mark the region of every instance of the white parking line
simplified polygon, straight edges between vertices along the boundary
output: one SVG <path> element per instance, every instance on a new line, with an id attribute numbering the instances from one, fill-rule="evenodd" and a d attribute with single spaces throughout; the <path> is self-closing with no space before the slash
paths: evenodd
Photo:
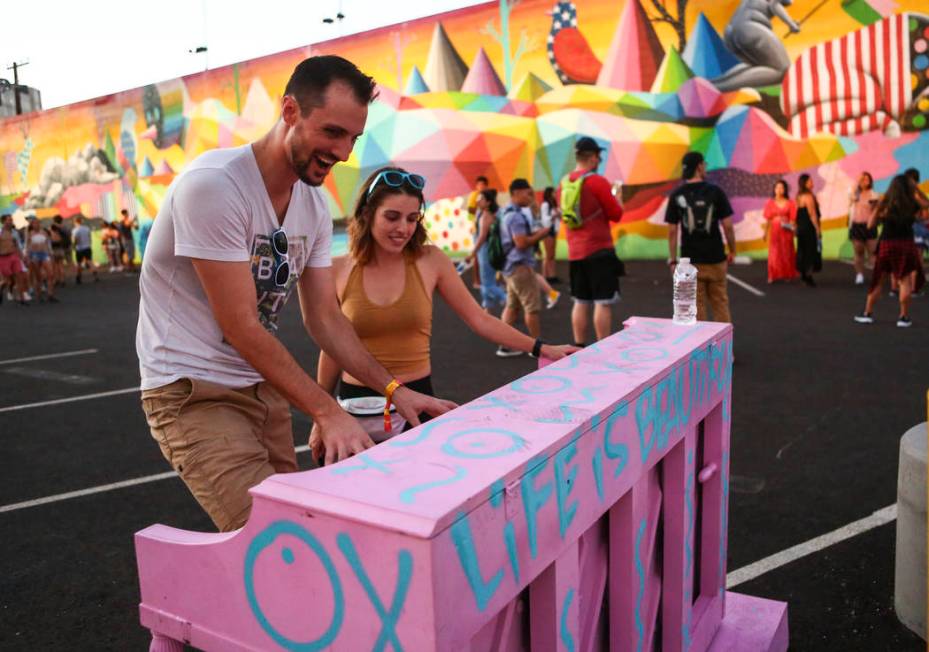
<path id="1" fill-rule="evenodd" d="M 97 353 L 99 349 L 91 349 L 79 350 L 61 353 L 41 355 L 0 361 L 0 365 L 12 364 L 16 363 L 48 359 L 52 359 Z"/>
<path id="2" fill-rule="evenodd" d="M 730 274 L 727 274 L 727 279 L 751 293 L 755 295 L 760 297 L 764 297 L 765 293 L 752 286 L 745 282 L 735 277 Z"/>
<path id="3" fill-rule="evenodd" d="M 754 579 L 780 567 L 848 539 L 894 521 L 897 516 L 897 505 L 893 504 L 875 512 L 871 515 L 830 532 L 787 549 L 728 573 L 726 585 L 728 589 Z M 175 472 L 170 471 L 113 483 L 0 506 L 0 514 L 68 500 L 79 497 L 109 492 L 128 487 L 160 481 L 178 476 Z M 306 444 L 295 448 L 295 453 L 302 453 L 310 450 Z"/>
<path id="4" fill-rule="evenodd" d="M 124 488 L 163 480 L 176 477 L 177 473 L 173 471 L 160 473 L 79 490 L 57 494 L 41 498 L 14 503 L 0 507 L 0 513 L 8 512 L 69 500 L 74 498 L 108 492 Z M 308 444 L 294 448 L 297 454 L 309 451 Z"/>
<path id="5" fill-rule="evenodd" d="M 141 391 L 139 386 L 127 388 L 91 394 L 39 402 L 4 407 L 0 408 L 0 413 L 27 409 L 46 406 L 93 399 L 103 397 L 117 395 Z"/>
<path id="6" fill-rule="evenodd" d="M 780 567 L 840 542 L 891 522 L 897 518 L 897 505 L 893 504 L 875 512 L 871 515 L 830 532 L 767 557 L 727 574 L 727 589 L 751 580 Z"/>

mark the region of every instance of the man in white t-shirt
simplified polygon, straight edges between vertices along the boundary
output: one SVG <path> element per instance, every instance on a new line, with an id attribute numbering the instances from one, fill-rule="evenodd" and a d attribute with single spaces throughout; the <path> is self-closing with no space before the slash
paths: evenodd
<path id="1" fill-rule="evenodd" d="M 136 341 L 142 381 L 142 403 L 152 433 L 166 457 L 221 531 L 243 527 L 252 508 L 248 490 L 273 473 L 297 471 L 289 405 L 311 416 L 320 427 L 328 463 L 343 459 L 374 445 L 361 426 L 309 377 L 273 334 L 279 314 L 294 288 L 298 289 L 304 324 L 315 341 L 350 373 L 372 387 L 383 387 L 405 419 L 416 424 L 419 412 L 438 416 L 455 405 L 402 387 L 393 390 L 392 376 L 366 351 L 338 307 L 330 264 L 332 222 L 320 186 L 336 161 L 346 161 L 365 126 L 367 109 L 375 94 L 374 81 L 340 56 L 312 57 L 297 65 L 281 100 L 281 118 L 263 138 L 247 146 L 209 151 L 190 163 L 170 187 L 152 229 L 142 267 L 140 313 Z"/>

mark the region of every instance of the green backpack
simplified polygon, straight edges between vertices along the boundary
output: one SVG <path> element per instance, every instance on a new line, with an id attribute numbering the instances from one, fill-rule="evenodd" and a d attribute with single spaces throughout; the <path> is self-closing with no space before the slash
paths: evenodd
<path id="1" fill-rule="evenodd" d="M 561 182 L 561 192 L 560 199 L 561 219 L 568 229 L 576 229 L 582 226 L 584 219 L 580 213 L 580 207 L 581 193 L 584 179 L 593 172 L 588 172 L 571 181 L 570 174 L 565 176 Z"/>

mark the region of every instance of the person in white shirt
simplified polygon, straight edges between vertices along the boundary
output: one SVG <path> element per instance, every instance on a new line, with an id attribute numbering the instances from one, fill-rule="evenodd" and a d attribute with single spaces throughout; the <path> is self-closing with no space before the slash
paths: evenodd
<path id="1" fill-rule="evenodd" d="M 72 238 L 74 245 L 77 270 L 76 281 L 77 285 L 82 283 L 82 273 L 84 269 L 88 269 L 92 271 L 94 278 L 94 282 L 98 281 L 97 271 L 92 258 L 92 237 L 90 229 L 83 221 L 83 216 L 78 215 L 74 219 L 75 226 L 72 233 Z"/>
<path id="2" fill-rule="evenodd" d="M 171 185 L 152 228 L 140 278 L 141 301 L 136 343 L 140 363 L 142 402 L 151 431 L 163 453 L 220 530 L 229 531 L 245 525 L 252 505 L 248 490 L 273 473 L 297 471 L 290 411 L 291 405 L 312 417 L 325 445 L 327 463 L 343 459 L 374 445 L 362 427 L 313 381 L 274 335 L 280 310 L 297 287 L 304 324 L 315 341 L 347 371 L 370 387 L 381 388 L 403 417 L 415 425 L 421 412 L 436 416 L 454 407 L 453 403 L 420 394 L 398 384 L 364 348 L 337 303 L 330 258 L 332 223 L 320 186 L 336 161 L 346 161 L 365 126 L 368 105 L 375 95 L 375 83 L 350 62 L 334 55 L 305 59 L 295 68 L 281 99 L 281 118 L 263 138 L 247 146 L 209 151 L 194 160 Z"/>

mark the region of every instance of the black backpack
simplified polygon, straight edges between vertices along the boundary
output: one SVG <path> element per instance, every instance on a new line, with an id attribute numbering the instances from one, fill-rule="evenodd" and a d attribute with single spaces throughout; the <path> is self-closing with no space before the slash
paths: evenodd
<path id="1" fill-rule="evenodd" d="M 680 217 L 681 228 L 691 236 L 711 236 L 714 216 L 713 192 L 708 184 L 701 187 L 688 191 L 680 192 L 676 198 L 676 202 Z"/>
<path id="2" fill-rule="evenodd" d="M 500 218 L 495 217 L 494 221 L 489 228 L 488 235 L 486 243 L 489 263 L 493 269 L 499 271 L 503 270 L 506 261 L 507 253 L 504 248 L 502 241 L 500 227 Z"/>

